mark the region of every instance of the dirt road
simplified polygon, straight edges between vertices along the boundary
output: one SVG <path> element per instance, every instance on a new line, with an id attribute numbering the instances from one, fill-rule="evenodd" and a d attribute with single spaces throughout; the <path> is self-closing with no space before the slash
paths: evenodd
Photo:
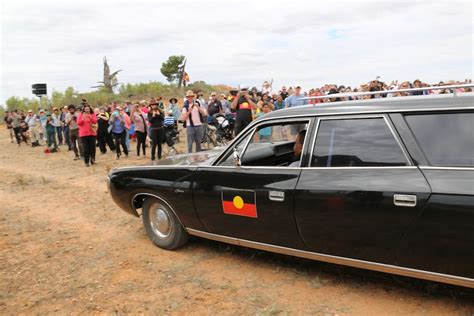
<path id="1" fill-rule="evenodd" d="M 86 169 L 81 162 L 72 160 L 72 154 L 65 151 L 53 154 L 43 154 L 42 149 L 11 144 L 2 125 L 0 143 L 0 314 L 156 314 L 283 314 L 348 315 L 474 315 L 474 291 L 463 288 L 422 281 L 277 255 L 194 238 L 182 249 L 172 252 L 159 249 L 148 240 L 140 219 L 129 216 L 113 204 L 106 189 L 105 175 L 113 167 L 121 165 L 142 164 L 146 161 L 133 155 L 117 162 L 111 153 L 98 157 L 98 165 Z"/>

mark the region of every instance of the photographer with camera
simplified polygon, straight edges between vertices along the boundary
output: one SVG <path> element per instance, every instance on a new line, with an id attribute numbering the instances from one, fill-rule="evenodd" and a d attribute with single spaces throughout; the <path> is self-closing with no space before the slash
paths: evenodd
<path id="1" fill-rule="evenodd" d="M 148 115 L 148 121 L 150 125 L 150 137 L 152 142 L 151 155 L 151 160 L 155 162 L 155 156 L 156 150 L 158 155 L 158 159 L 161 159 L 162 153 L 162 144 L 164 140 L 164 129 L 163 125 L 164 119 L 164 115 L 163 111 L 158 104 L 153 104 L 150 110 L 147 115 Z"/>
<path id="2" fill-rule="evenodd" d="M 86 167 L 90 167 L 91 164 L 95 164 L 96 152 L 96 147 L 97 129 L 98 127 L 97 122 L 97 118 L 91 106 L 86 102 L 83 106 L 82 111 L 77 117 L 77 123 L 79 131 L 79 137 L 82 143 L 83 148 L 84 152 L 84 161 Z"/>
<path id="3" fill-rule="evenodd" d="M 115 144 L 116 156 L 117 161 L 122 154 L 121 147 L 126 157 L 128 157 L 129 151 L 126 143 L 127 133 L 127 127 L 129 127 L 131 123 L 130 117 L 126 114 L 123 108 L 119 106 L 117 106 L 109 119 L 109 130 L 114 139 Z"/>
<path id="4" fill-rule="evenodd" d="M 70 145 L 70 149 L 74 151 L 75 156 L 74 160 L 79 160 L 83 155 L 83 149 L 81 141 L 79 139 L 79 129 L 77 123 L 77 118 L 76 109 L 75 105 L 71 104 L 67 107 L 69 112 L 66 115 L 65 120 L 65 124 L 68 126 L 69 130 Z"/>
<path id="5" fill-rule="evenodd" d="M 204 118 L 207 114 L 207 111 L 194 99 L 196 94 L 191 90 L 186 91 L 186 99 L 183 106 L 182 113 L 182 120 L 186 121 L 187 138 L 188 146 L 188 153 L 192 153 L 193 141 L 196 145 L 196 152 L 201 151 L 201 142 L 203 138 L 204 134 L 203 124 Z"/>
<path id="6" fill-rule="evenodd" d="M 235 137 L 247 126 L 251 123 L 253 117 L 252 114 L 252 110 L 256 110 L 257 106 L 251 98 L 249 94 L 247 86 L 242 86 L 236 97 L 233 101 L 231 105 L 232 110 L 236 111 L 235 130 Z"/>

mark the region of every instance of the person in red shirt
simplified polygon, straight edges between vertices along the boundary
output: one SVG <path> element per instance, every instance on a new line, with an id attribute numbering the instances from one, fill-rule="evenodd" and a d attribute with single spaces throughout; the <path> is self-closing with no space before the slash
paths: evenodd
<path id="1" fill-rule="evenodd" d="M 310 96 L 315 96 L 315 97 L 323 95 L 320 89 L 318 88 L 316 89 L 314 89 L 311 93 L 310 91 Z M 322 103 L 325 101 L 322 99 L 310 99 L 309 102 L 309 104 L 317 104 Z"/>
<path id="2" fill-rule="evenodd" d="M 79 129 L 79 136 L 81 141 L 83 145 L 85 166 L 88 167 L 92 164 L 95 164 L 96 143 L 97 129 L 97 118 L 92 109 L 90 105 L 86 104 L 83 107 L 82 112 L 78 116 L 77 120 L 77 124 Z"/>

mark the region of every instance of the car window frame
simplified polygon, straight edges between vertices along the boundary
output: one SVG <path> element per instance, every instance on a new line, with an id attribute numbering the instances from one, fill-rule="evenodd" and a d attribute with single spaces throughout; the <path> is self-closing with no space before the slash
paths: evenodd
<path id="1" fill-rule="evenodd" d="M 422 157 L 423 161 L 418 164 L 418 168 L 425 170 L 455 170 L 470 171 L 474 171 L 474 166 L 440 166 L 432 164 L 428 158 L 428 157 L 411 127 L 406 119 L 407 116 L 424 115 L 432 115 L 449 114 L 474 113 L 474 109 L 458 110 L 448 109 L 444 109 L 439 111 L 426 111 L 403 113 L 405 112 L 400 113 L 400 116 L 404 125 L 405 125 L 412 139 L 412 141 L 416 146 L 420 156 Z"/>
<path id="2" fill-rule="evenodd" d="M 312 139 L 311 146 L 307 163 L 309 168 L 314 169 L 323 169 L 327 170 L 334 169 L 380 169 L 390 169 L 411 168 L 415 167 L 413 162 L 396 130 L 387 114 L 383 113 L 379 113 L 377 114 L 360 114 L 348 115 L 346 114 L 342 115 L 320 116 L 318 118 L 314 132 L 312 134 Z M 402 152 L 406 160 L 407 165 L 403 166 L 355 166 L 333 167 L 318 167 L 312 166 L 312 158 L 314 154 L 316 141 L 320 127 L 321 121 L 332 120 L 359 119 L 372 119 L 375 118 L 382 118 L 389 130 L 392 136 L 395 140 Z"/>
<path id="3" fill-rule="evenodd" d="M 312 137 L 314 122 L 317 118 L 313 116 L 305 116 L 303 117 L 292 117 L 276 118 L 258 121 L 254 124 L 240 136 L 240 134 L 229 146 L 216 160 L 212 165 L 213 167 L 224 168 L 242 168 L 249 169 L 247 168 L 259 169 L 263 168 L 268 169 L 277 169 L 281 170 L 285 168 L 295 169 L 308 168 L 307 153 L 309 150 L 310 143 L 309 139 Z M 236 166 L 223 166 L 219 164 L 224 162 L 229 152 L 231 152 L 239 142 L 251 134 L 249 138 L 248 138 L 240 156 L 243 158 L 250 142 L 259 128 L 264 125 L 277 125 L 281 123 L 293 123 L 297 124 L 299 122 L 301 123 L 306 122 L 308 125 L 307 132 L 303 146 L 301 158 L 301 162 L 299 167 L 279 166 L 249 166 L 243 165 L 238 167 Z"/>

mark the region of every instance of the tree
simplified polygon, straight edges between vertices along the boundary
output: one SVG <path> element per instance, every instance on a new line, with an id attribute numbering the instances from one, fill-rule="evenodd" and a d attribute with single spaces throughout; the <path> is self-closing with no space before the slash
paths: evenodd
<path id="1" fill-rule="evenodd" d="M 113 89 L 119 84 L 117 79 L 117 75 L 121 70 L 116 71 L 111 74 L 110 72 L 110 68 L 107 61 L 106 57 L 104 57 L 103 60 L 104 67 L 103 74 L 103 81 L 99 81 L 100 85 L 91 87 L 94 88 L 98 88 L 102 91 L 104 91 L 108 93 L 113 93 Z"/>
<path id="2" fill-rule="evenodd" d="M 173 55 L 175 56 L 170 56 L 167 61 L 162 64 L 162 66 L 160 70 L 162 74 L 166 77 L 167 81 L 171 83 L 180 79 L 181 74 L 180 65 L 184 62 L 185 58 L 185 56 L 179 55 L 180 56 Z"/>
<path id="3" fill-rule="evenodd" d="M 15 96 L 13 96 L 6 100 L 7 109 L 8 111 L 17 110 L 25 110 L 26 108 L 25 101 Z"/>

